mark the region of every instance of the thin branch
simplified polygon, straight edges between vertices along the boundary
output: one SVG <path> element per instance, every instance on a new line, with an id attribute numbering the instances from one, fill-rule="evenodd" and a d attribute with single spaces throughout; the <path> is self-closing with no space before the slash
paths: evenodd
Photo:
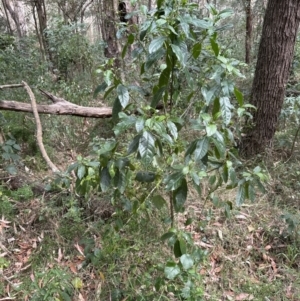
<path id="1" fill-rule="evenodd" d="M 0 89 L 10 88 L 23 87 L 25 86 L 22 84 L 9 84 L 7 85 L 0 85 Z"/>
<path id="2" fill-rule="evenodd" d="M 42 139 L 42 127 L 37 108 L 35 97 L 31 89 L 25 81 L 22 81 L 22 83 L 30 98 L 32 107 L 32 110 L 35 118 L 37 130 L 37 135 L 36 133 L 37 138 L 37 142 L 40 149 L 42 155 L 45 160 L 50 168 L 51 168 L 52 172 L 58 172 L 59 170 L 52 162 L 49 157 L 44 147 Z"/>

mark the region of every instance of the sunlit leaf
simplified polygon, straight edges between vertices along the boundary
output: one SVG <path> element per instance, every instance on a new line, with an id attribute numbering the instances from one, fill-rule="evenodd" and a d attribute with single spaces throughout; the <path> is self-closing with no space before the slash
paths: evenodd
<path id="1" fill-rule="evenodd" d="M 206 130 L 207 136 L 211 136 L 215 134 L 217 130 L 217 128 L 216 124 L 209 124 L 206 126 Z"/>
<path id="2" fill-rule="evenodd" d="M 246 185 L 243 184 L 239 185 L 237 194 L 236 199 L 236 204 L 237 206 L 241 206 L 244 203 L 246 194 L 245 187 L 245 186 Z"/>
<path id="3" fill-rule="evenodd" d="M 182 51 L 179 46 L 172 44 L 171 43 L 171 47 L 178 60 L 180 63 L 180 64 L 184 65 L 184 57 Z"/>
<path id="4" fill-rule="evenodd" d="M 161 36 L 161 37 L 156 38 L 153 40 L 151 42 L 149 46 L 149 52 L 150 54 L 155 52 L 161 48 L 162 48 L 163 45 L 166 40 L 166 37 Z"/>
<path id="5" fill-rule="evenodd" d="M 175 124 L 169 120 L 168 119 L 167 126 L 170 132 L 174 139 L 177 139 L 178 135 L 177 128 Z"/>
<path id="6" fill-rule="evenodd" d="M 173 191 L 177 189 L 181 184 L 183 177 L 184 177 L 181 171 L 180 172 L 176 172 L 170 175 L 168 175 L 165 181 L 166 183 L 166 190 L 171 191 Z"/>
<path id="7" fill-rule="evenodd" d="M 194 153 L 195 159 L 197 161 L 201 160 L 207 153 L 208 151 L 209 143 L 209 139 L 206 137 L 203 138 L 198 140 L 196 145 Z"/>
<path id="8" fill-rule="evenodd" d="M 178 275 L 180 274 L 180 269 L 178 265 L 176 263 L 172 262 L 168 262 L 164 270 L 165 275 L 167 279 L 172 280 Z"/>
<path id="9" fill-rule="evenodd" d="M 111 182 L 111 176 L 107 167 L 103 167 L 100 173 L 100 186 L 102 191 L 105 192 L 109 189 Z"/>
<path id="10" fill-rule="evenodd" d="M 140 139 L 140 141 L 138 149 L 141 156 L 141 157 L 146 159 L 147 160 L 151 160 L 155 152 L 155 142 L 154 138 L 150 132 L 145 131 Z"/>
<path id="11" fill-rule="evenodd" d="M 128 90 L 124 85 L 120 84 L 117 87 L 117 92 L 120 103 L 124 109 L 128 104 L 129 100 L 129 94 Z"/>
<path id="12" fill-rule="evenodd" d="M 80 165 L 77 171 L 77 177 L 81 180 L 84 176 L 86 172 L 86 167 L 84 165 Z"/>
<path id="13" fill-rule="evenodd" d="M 182 265 L 183 269 L 187 270 L 191 268 L 194 264 L 194 261 L 191 255 L 187 254 L 185 254 L 180 257 L 180 261 Z"/>

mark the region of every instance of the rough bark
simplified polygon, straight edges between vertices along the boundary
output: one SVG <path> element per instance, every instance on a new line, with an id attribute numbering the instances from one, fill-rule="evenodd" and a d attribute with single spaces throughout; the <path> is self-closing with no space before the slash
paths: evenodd
<path id="1" fill-rule="evenodd" d="M 116 35 L 117 30 L 116 29 L 116 22 L 118 21 L 116 12 L 118 7 L 117 3 L 116 5 L 116 0 L 113 0 L 109 1 L 102 1 L 101 5 L 102 21 L 101 27 L 102 35 L 103 40 L 105 41 L 107 45 L 104 52 L 105 56 L 109 58 L 117 58 L 120 51 Z"/>
<path id="2" fill-rule="evenodd" d="M 246 0 L 245 6 L 246 18 L 246 28 L 245 47 L 245 61 L 248 65 L 251 61 L 251 57 L 252 41 L 252 15 L 251 0 Z"/>
<path id="3" fill-rule="evenodd" d="M 269 0 L 264 20 L 261 40 L 259 48 L 258 57 L 251 94 L 250 101 L 257 109 L 253 113 L 253 123 L 252 127 L 246 134 L 241 143 L 241 153 L 248 157 L 263 151 L 268 147 L 272 147 L 273 140 L 279 115 L 283 104 L 286 86 L 288 79 L 293 56 L 296 37 L 300 19 L 300 0 Z"/>

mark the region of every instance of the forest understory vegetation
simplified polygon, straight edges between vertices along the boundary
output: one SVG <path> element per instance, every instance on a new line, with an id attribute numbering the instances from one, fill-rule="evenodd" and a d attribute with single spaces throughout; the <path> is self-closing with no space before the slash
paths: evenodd
<path id="1" fill-rule="evenodd" d="M 31 113 L 0 111 L 0 300 L 99 301 L 198 300 L 216 301 L 223 300 L 300 301 L 300 190 L 299 97 L 297 93 L 300 71 L 297 67 L 300 48 L 297 40 L 293 67 L 272 147 L 263 153 L 247 158 L 239 157 L 238 145 L 253 107 L 249 102 L 254 65 L 242 63 L 244 50 L 232 44 L 232 36 L 241 31 L 243 24 L 233 32 L 229 30 L 239 16 L 220 4 L 218 10 L 211 4 L 200 12 L 197 5 L 184 1 L 170 10 L 171 1 L 157 1 L 157 8 L 149 11 L 144 4 L 138 12 L 144 19 L 139 27 L 124 31 L 124 24 L 116 24 L 117 36 L 122 47 L 117 59 L 105 57 L 106 50 L 104 41 L 90 42 L 75 24 L 67 24 L 55 16 L 46 31 L 57 70 L 49 69 L 49 62 L 43 59 L 35 36 L 24 37 L 19 41 L 0 34 L 0 72 L 0 84 L 19 84 L 25 80 L 32 89 L 38 103 L 46 103 L 38 89 L 46 90 L 75 104 L 92 107 L 112 107 L 112 117 L 103 119 L 41 114 L 43 142 L 47 153 L 61 172 L 51 172 L 36 143 L 36 120 Z M 0 100 L 29 101 L 24 88 L 8 89 L 0 87 Z"/>

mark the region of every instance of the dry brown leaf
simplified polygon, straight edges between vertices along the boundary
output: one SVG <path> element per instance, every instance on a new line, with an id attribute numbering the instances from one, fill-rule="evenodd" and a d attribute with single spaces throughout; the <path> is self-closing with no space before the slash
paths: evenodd
<path id="1" fill-rule="evenodd" d="M 248 300 L 246 301 L 250 300 L 253 300 L 254 298 L 254 296 L 246 293 L 242 293 L 238 295 L 234 298 L 236 299 L 234 300 L 239 301 Z"/>
<path id="2" fill-rule="evenodd" d="M 75 264 L 73 263 L 69 263 L 69 267 L 71 271 L 75 274 L 77 274 L 77 269 Z"/>

